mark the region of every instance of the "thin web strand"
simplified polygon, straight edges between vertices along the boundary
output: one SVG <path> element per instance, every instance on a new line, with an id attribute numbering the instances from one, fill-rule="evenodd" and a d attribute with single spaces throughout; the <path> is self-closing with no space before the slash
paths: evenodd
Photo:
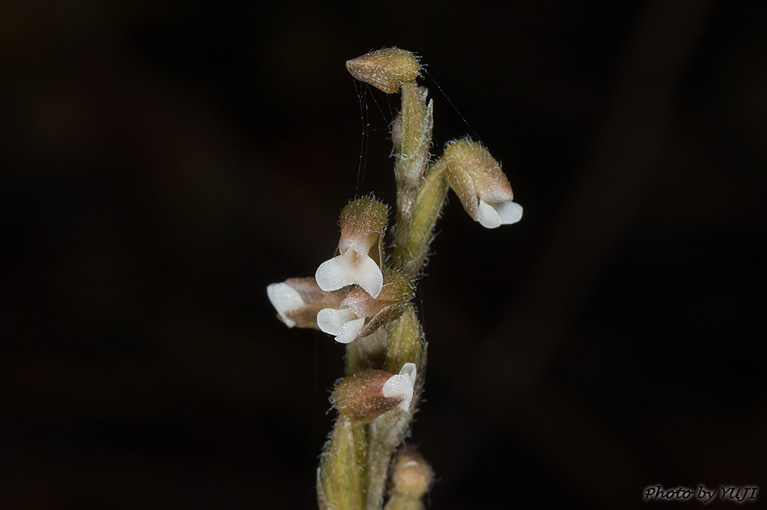
<path id="1" fill-rule="evenodd" d="M 482 138 L 479 134 L 463 115 L 436 80 L 428 71 L 425 66 L 422 66 L 423 73 L 427 75 L 437 88 L 441 94 L 446 100 L 469 130 L 471 131 L 476 141 L 482 142 Z"/>
<path id="2" fill-rule="evenodd" d="M 379 102 L 376 98 L 376 96 L 370 86 L 366 83 L 367 90 L 369 91 L 370 96 L 373 100 L 384 121 L 386 126 L 388 126 L 392 123 L 393 115 L 388 118 L 387 117 Z M 389 95 L 387 93 L 387 100 Z M 391 110 L 391 105 L 390 108 Z"/>
<path id="3" fill-rule="evenodd" d="M 364 178 L 364 173 L 367 161 L 367 154 L 369 127 L 369 112 L 367 98 L 367 91 L 358 87 L 356 79 L 351 79 L 358 98 L 360 110 L 360 115 L 362 127 L 359 155 L 359 163 L 355 191 L 355 196 L 358 195 L 360 187 Z"/>

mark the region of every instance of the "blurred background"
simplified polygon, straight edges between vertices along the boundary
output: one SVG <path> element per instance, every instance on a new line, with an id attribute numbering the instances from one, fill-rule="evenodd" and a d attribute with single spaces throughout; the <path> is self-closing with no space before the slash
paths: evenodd
<path id="1" fill-rule="evenodd" d="M 518 225 L 488 231 L 471 221 L 453 196 L 448 203 L 417 300 L 430 348 L 427 389 L 411 435 L 438 475 L 428 503 L 433 509 L 549 508 L 639 508 L 646 486 L 767 485 L 767 383 L 765 361 L 767 182 L 767 4 L 739 2 L 505 2 L 502 7 L 449 1 L 412 3 L 210 3 L 158 1 L 34 1 L 0 3 L 0 135 L 4 289 L 0 349 L 0 509 L 313 508 L 317 456 L 334 419 L 327 397 L 342 368 L 343 347 L 321 332 L 284 328 L 266 298 L 266 284 L 312 273 L 336 249 L 338 212 L 347 200 L 369 192 L 394 203 L 388 126 L 400 100 L 357 85 L 344 69 L 344 60 L 393 44 L 420 53 L 435 106 L 434 152 L 465 133 L 480 138 L 503 164 L 526 215 Z"/>

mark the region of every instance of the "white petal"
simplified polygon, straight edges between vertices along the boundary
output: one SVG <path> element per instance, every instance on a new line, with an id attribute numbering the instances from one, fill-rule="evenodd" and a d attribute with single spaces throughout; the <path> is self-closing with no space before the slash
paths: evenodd
<path id="1" fill-rule="evenodd" d="M 479 222 L 484 227 L 491 229 L 499 227 L 502 223 L 501 218 L 494 207 L 480 199 L 478 208 Z"/>
<path id="2" fill-rule="evenodd" d="M 298 309 L 304 306 L 305 302 L 297 291 L 292 287 L 284 283 L 275 283 L 267 286 L 267 294 L 270 301 L 278 313 L 281 319 L 288 327 L 292 328 L 295 324 L 295 322 L 287 318 L 284 313 Z"/>
<path id="3" fill-rule="evenodd" d="M 322 263 L 316 271 L 315 278 L 319 287 L 325 291 L 334 291 L 355 283 L 354 278 L 354 273 L 351 259 L 347 254 L 339 255 Z"/>
<path id="4" fill-rule="evenodd" d="M 373 259 L 366 255 L 359 254 L 354 249 L 349 249 L 342 254 L 322 263 L 316 271 L 315 278 L 319 287 L 323 290 L 328 291 L 337 290 L 349 285 L 358 284 L 373 297 L 377 297 L 381 291 L 383 283 L 383 277 L 380 269 Z"/>
<path id="5" fill-rule="evenodd" d="M 405 363 L 401 369 L 399 374 L 408 376 L 411 380 L 414 386 L 416 380 L 417 374 L 417 368 L 415 363 Z"/>
<path id="6" fill-rule="evenodd" d="M 493 205 L 499 216 L 502 224 L 512 224 L 521 220 L 523 212 L 522 206 L 515 202 L 511 201 L 507 201 L 505 202 L 495 203 Z"/>
<path id="7" fill-rule="evenodd" d="M 337 342 L 347 344 L 356 339 L 365 322 L 365 317 L 348 321 L 341 328 L 335 339 Z"/>
<path id="8" fill-rule="evenodd" d="M 412 363 L 406 363 L 402 368 L 399 375 L 394 375 L 385 382 L 382 388 L 383 395 L 388 398 L 399 397 L 403 398 L 402 402 L 399 404 L 399 408 L 405 411 L 409 410 L 410 405 L 413 395 L 416 376 L 416 366 Z"/>
<path id="9" fill-rule="evenodd" d="M 317 322 L 318 326 L 323 332 L 334 335 L 338 335 L 346 323 L 357 318 L 357 317 L 350 309 L 342 309 L 326 308 L 319 311 L 317 315 Z"/>
<path id="10" fill-rule="evenodd" d="M 360 256 L 356 266 L 355 277 L 355 282 L 374 298 L 377 298 L 382 289 L 383 283 L 383 278 L 382 271 L 373 259 L 366 255 Z"/>

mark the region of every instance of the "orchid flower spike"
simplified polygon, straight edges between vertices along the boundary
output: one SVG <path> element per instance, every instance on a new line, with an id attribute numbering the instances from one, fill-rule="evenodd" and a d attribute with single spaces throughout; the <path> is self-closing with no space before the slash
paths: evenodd
<path id="1" fill-rule="evenodd" d="M 335 340 L 340 343 L 349 343 L 360 337 L 368 336 L 382 326 L 398 318 L 402 313 L 407 303 L 412 299 L 414 292 L 412 282 L 404 275 L 398 271 L 388 269 L 383 271 L 382 282 L 382 289 L 378 297 L 374 298 L 360 286 L 351 290 L 338 307 L 331 307 L 320 310 L 317 314 L 317 322 L 319 329 L 335 336 Z"/>
<path id="2" fill-rule="evenodd" d="M 501 167 L 485 147 L 478 143 L 467 139 L 461 139 L 450 143 L 446 148 L 442 157 L 445 164 L 447 178 L 450 186 L 456 193 L 464 208 L 471 218 L 487 228 L 496 228 L 503 224 L 512 224 L 521 220 L 523 208 L 513 200 L 513 192 L 508 180 Z"/>
<path id="3" fill-rule="evenodd" d="M 403 398 L 398 407 L 404 411 L 409 411 L 414 391 L 417 374 L 416 365 L 413 363 L 405 363 L 401 369 L 399 374 L 394 375 L 385 382 L 382 389 L 383 395 L 388 398 L 397 397 Z"/>
<path id="4" fill-rule="evenodd" d="M 270 301 L 278 313 L 279 318 L 290 328 L 295 327 L 320 329 L 317 323 L 317 314 L 319 310 L 330 307 L 339 307 L 346 294 L 342 291 L 326 292 L 319 288 L 314 278 L 291 278 L 281 283 L 274 283 L 267 286 L 267 294 Z"/>
<path id="5" fill-rule="evenodd" d="M 360 286 L 374 298 L 378 297 L 383 285 L 383 279 L 380 267 L 383 256 L 383 234 L 387 223 L 388 209 L 383 203 L 371 198 L 363 198 L 351 202 L 343 208 L 340 218 L 341 235 L 338 245 L 339 255 L 321 264 L 315 274 L 316 282 L 322 290 L 329 291 L 337 290 L 349 285 L 356 284 Z"/>

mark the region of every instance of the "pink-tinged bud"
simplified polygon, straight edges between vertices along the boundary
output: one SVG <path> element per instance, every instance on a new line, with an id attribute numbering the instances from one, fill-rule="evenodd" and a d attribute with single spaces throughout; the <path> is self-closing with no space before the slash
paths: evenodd
<path id="1" fill-rule="evenodd" d="M 389 94 L 396 93 L 401 87 L 405 83 L 414 81 L 418 77 L 420 66 L 417 58 L 412 52 L 394 47 L 377 50 L 347 61 L 346 66 L 351 75 L 358 80 L 373 86 Z"/>
<path id="2" fill-rule="evenodd" d="M 390 492 L 420 500 L 428 491 L 433 480 L 433 470 L 420 453 L 412 446 L 405 443 L 397 452 L 392 467 L 391 487 Z"/>
<path id="3" fill-rule="evenodd" d="M 407 367 L 403 367 L 403 373 L 395 375 L 379 370 L 366 370 L 354 373 L 343 379 L 335 389 L 331 398 L 333 404 L 339 412 L 350 419 L 364 423 L 368 423 L 384 412 L 397 408 L 408 411 L 412 398 L 416 372 L 415 365 L 411 363 Z"/>
<path id="4" fill-rule="evenodd" d="M 372 296 L 376 298 L 381 291 L 383 280 L 381 269 L 383 235 L 387 223 L 388 209 L 384 204 L 373 199 L 367 198 L 353 201 L 344 208 L 340 216 L 341 234 L 338 246 L 339 255 L 321 264 L 316 272 L 315 277 L 320 288 L 327 291 L 337 290 L 349 285 L 357 284 Z"/>
<path id="5" fill-rule="evenodd" d="M 320 329 L 317 324 L 317 313 L 322 309 L 326 308 L 339 307 L 346 294 L 342 291 L 328 292 L 320 289 L 314 278 L 291 278 L 281 283 L 274 283 L 267 286 L 267 294 L 270 301 L 278 313 L 279 318 L 290 328 L 295 327 Z"/>
<path id="6" fill-rule="evenodd" d="M 373 298 L 370 294 L 361 287 L 353 288 L 344 299 L 337 308 L 329 308 L 318 311 L 317 322 L 320 329 L 325 332 L 334 335 L 336 340 L 340 343 L 350 343 L 358 337 L 366 337 L 382 326 L 398 318 L 415 293 L 411 280 L 398 271 L 386 269 L 382 274 L 382 288 L 377 298 Z"/>
<path id="7" fill-rule="evenodd" d="M 522 207 L 513 200 L 513 191 L 500 165 L 483 145 L 464 138 L 450 143 L 446 148 L 442 158 L 446 166 L 446 173 L 450 187 L 455 191 L 467 213 L 476 221 L 486 228 L 496 228 L 503 224 L 517 223 L 522 218 Z"/>

